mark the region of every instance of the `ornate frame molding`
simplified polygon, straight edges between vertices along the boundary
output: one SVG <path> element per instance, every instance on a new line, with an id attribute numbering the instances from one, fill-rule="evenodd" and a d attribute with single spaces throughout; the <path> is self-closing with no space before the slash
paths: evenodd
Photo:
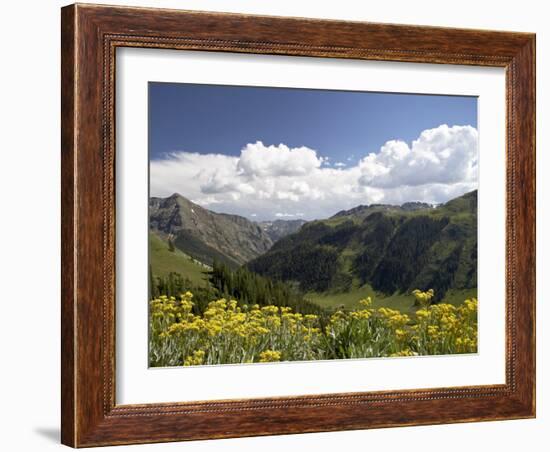
<path id="1" fill-rule="evenodd" d="M 531 34 L 256 16 L 84 5 L 77 4 L 62 8 L 62 422 L 62 442 L 73 447 L 259 435 L 534 417 L 535 411 L 535 37 Z M 412 62 L 506 67 L 507 148 L 506 261 L 506 384 L 502 385 L 214 401 L 120 406 L 115 404 L 115 146 L 115 68 L 117 47 L 140 47 L 227 52 L 255 53 Z"/>

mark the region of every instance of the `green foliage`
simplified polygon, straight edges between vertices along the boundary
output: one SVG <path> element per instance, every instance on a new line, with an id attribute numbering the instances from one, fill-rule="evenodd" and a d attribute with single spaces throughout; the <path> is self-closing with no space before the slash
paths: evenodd
<path id="1" fill-rule="evenodd" d="M 210 282 L 213 288 L 216 290 L 220 297 L 238 299 L 240 304 L 266 306 L 270 305 L 291 307 L 296 312 L 304 314 L 316 314 L 321 315 L 325 312 L 323 308 L 306 300 L 294 290 L 289 284 L 279 281 L 273 281 L 254 273 L 243 267 L 233 271 L 225 264 L 214 260 L 213 268 L 210 277 Z"/>
<path id="2" fill-rule="evenodd" d="M 356 231 L 356 227 L 352 221 L 341 222 L 336 227 L 332 227 L 319 220 L 303 225 L 299 232 L 288 236 L 280 240 L 272 247 L 270 251 L 246 264 L 249 270 L 274 280 L 297 282 L 301 291 L 325 291 L 336 285 L 344 289 L 350 286 L 352 276 L 347 272 L 342 272 L 340 260 L 340 253 L 346 248 Z"/>
<path id="3" fill-rule="evenodd" d="M 152 298 L 163 296 L 170 297 L 179 297 L 188 291 L 194 292 L 194 302 L 193 311 L 197 314 L 202 314 L 210 301 L 218 297 L 219 292 L 209 285 L 197 285 L 191 280 L 176 272 L 172 272 L 165 276 L 153 276 L 151 272 L 151 281 L 150 285 Z"/>
<path id="4" fill-rule="evenodd" d="M 248 263 L 247 267 L 251 270 L 274 280 L 297 281 L 302 291 L 324 291 L 329 289 L 338 269 L 338 261 L 339 255 L 337 250 L 334 246 L 316 244 L 312 245 L 307 241 L 296 245 L 290 250 L 280 250 L 267 253 Z"/>
<path id="5" fill-rule="evenodd" d="M 157 297 L 161 295 L 157 288 L 156 281 L 156 280 L 153 274 L 152 267 L 153 266 L 149 265 L 149 294 L 149 298 L 152 299 Z"/>
<path id="6" fill-rule="evenodd" d="M 335 217 L 306 224 L 297 232 L 280 240 L 265 254 L 247 263 L 248 269 L 270 278 L 297 283 L 302 292 L 333 295 L 346 293 L 364 285 L 370 285 L 377 294 L 385 298 L 397 294 L 407 295 L 413 288 L 434 288 L 436 295 L 433 301 L 440 302 L 448 291 L 474 289 L 477 285 L 477 192 L 474 191 L 436 208 L 418 203 L 410 203 L 404 207 L 388 206 L 362 206 L 338 213 Z"/>
<path id="7" fill-rule="evenodd" d="M 382 258 L 391 239 L 396 226 L 396 219 L 379 212 L 370 215 L 364 223 L 365 228 L 361 235 L 360 240 L 362 244 L 361 251 L 357 253 L 353 262 L 352 271 L 361 280 L 361 285 L 371 280 L 372 276 L 378 264 Z"/>
<path id="8" fill-rule="evenodd" d="M 171 272 L 165 277 L 152 277 L 152 292 L 158 295 L 164 295 L 169 297 L 174 296 L 178 296 L 182 293 L 186 292 L 192 285 L 191 281 L 180 274 L 175 272 Z"/>
<path id="9" fill-rule="evenodd" d="M 416 216 L 406 221 L 396 232 L 387 248 L 385 256 L 378 265 L 372 277 L 371 284 L 375 290 L 390 294 L 396 291 L 404 291 L 408 289 L 415 278 L 427 261 L 430 248 L 437 240 L 442 230 L 449 222 L 449 218 L 435 219 L 425 216 Z"/>
<path id="10" fill-rule="evenodd" d="M 347 220 L 333 228 L 321 237 L 319 238 L 318 243 L 322 245 L 326 245 L 335 247 L 339 250 L 341 250 L 348 246 L 353 238 L 354 234 L 358 232 L 359 228 L 353 221 Z"/>
<path id="11" fill-rule="evenodd" d="M 448 214 L 456 213 L 460 213 L 477 214 L 478 198 L 478 193 L 477 190 L 467 193 L 462 196 L 452 199 L 439 208 L 444 211 Z"/>

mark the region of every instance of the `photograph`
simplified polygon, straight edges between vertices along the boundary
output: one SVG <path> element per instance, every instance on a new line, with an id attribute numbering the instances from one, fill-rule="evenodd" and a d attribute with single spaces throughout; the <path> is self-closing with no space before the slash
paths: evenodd
<path id="1" fill-rule="evenodd" d="M 477 353 L 478 148 L 477 96 L 465 96 L 269 87 L 148 82 L 149 212 L 149 367 L 163 367 L 345 359 L 385 358 Z"/>
<path id="2" fill-rule="evenodd" d="M 548 4 L 540 1 L 443 3 L 433 0 L 353 1 L 134 0 L 32 1 L 2 3 L 2 126 L 3 259 L 2 388 L 3 427 L 0 443 L 5 452 L 66 452 L 70 448 L 101 452 L 365 452 L 476 452 L 550 452 L 550 302 L 543 301 L 550 288 L 550 176 L 550 44 Z"/>

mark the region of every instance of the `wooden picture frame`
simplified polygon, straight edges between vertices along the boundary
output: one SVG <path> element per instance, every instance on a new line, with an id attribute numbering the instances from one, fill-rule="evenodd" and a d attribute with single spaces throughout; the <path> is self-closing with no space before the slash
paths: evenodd
<path id="1" fill-rule="evenodd" d="M 535 34 L 229 14 L 75 4 L 62 8 L 62 369 L 62 443 L 77 447 L 359 429 L 396 426 L 527 418 L 535 417 Z M 318 395 L 308 396 L 134 405 L 116 405 L 115 400 L 115 106 L 115 51 L 119 46 L 358 59 L 503 67 L 506 71 L 506 381 L 501 385 Z"/>

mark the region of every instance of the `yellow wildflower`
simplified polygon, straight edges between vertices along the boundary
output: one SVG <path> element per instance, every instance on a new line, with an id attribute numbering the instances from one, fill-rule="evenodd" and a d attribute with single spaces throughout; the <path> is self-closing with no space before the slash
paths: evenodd
<path id="1" fill-rule="evenodd" d="M 270 350 L 266 350 L 266 351 L 261 352 L 259 356 L 259 361 L 262 362 L 275 362 L 280 361 L 281 357 L 281 352 L 277 351 Z"/>
<path id="2" fill-rule="evenodd" d="M 400 341 L 404 340 L 407 336 L 407 332 L 405 330 L 401 329 L 396 329 L 395 332 L 396 338 Z"/>
<path id="3" fill-rule="evenodd" d="M 186 357 L 184 361 L 184 366 L 200 365 L 203 364 L 205 353 L 203 350 L 195 350 L 192 355 Z"/>
<path id="4" fill-rule="evenodd" d="M 365 307 L 369 307 L 372 303 L 372 301 L 371 297 L 366 297 L 368 298 L 362 299 L 358 303 Z"/>

